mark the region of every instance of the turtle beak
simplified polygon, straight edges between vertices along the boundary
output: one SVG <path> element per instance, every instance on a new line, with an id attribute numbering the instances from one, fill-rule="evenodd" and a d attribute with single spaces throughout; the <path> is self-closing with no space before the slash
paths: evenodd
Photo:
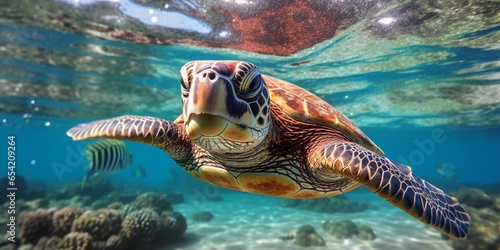
<path id="1" fill-rule="evenodd" d="M 225 102 L 227 94 L 227 90 L 225 79 L 219 77 L 217 73 L 209 69 L 198 75 L 197 81 L 193 81 L 190 91 L 190 97 L 188 100 L 188 115 L 193 114 L 201 114 L 206 113 L 216 115 L 223 115 L 226 109 Z"/>
<path id="2" fill-rule="evenodd" d="M 254 127 L 255 120 L 251 112 L 247 103 L 237 98 L 231 80 L 223 76 L 213 69 L 209 68 L 197 73 L 194 77 L 189 92 L 189 97 L 186 101 L 185 106 L 185 121 L 189 121 L 193 114 L 198 115 L 205 114 L 224 117 L 226 119 L 236 124 L 238 124 L 244 127 Z"/>

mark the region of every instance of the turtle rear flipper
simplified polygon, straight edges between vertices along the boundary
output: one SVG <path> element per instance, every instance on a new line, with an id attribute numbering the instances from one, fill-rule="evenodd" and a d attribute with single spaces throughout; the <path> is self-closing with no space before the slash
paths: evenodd
<path id="1" fill-rule="evenodd" d="M 68 130 L 66 134 L 74 140 L 81 140 L 95 138 L 111 138 L 139 142 L 159 147 L 170 155 L 175 161 L 190 156 L 190 142 L 186 138 L 183 126 L 163 119 L 144 116 L 132 116 L 123 116 L 86 123 L 80 124 Z"/>
<path id="2" fill-rule="evenodd" d="M 375 193 L 422 222 L 433 227 L 450 236 L 456 238 L 465 238 L 469 232 L 470 222 L 470 217 L 465 210 L 456 199 L 447 195 L 441 190 L 429 183 L 416 176 L 411 172 L 411 168 L 398 163 L 393 162 L 386 158 L 352 143 L 340 143 L 327 146 L 319 153 L 326 163 L 326 166 L 321 166 L 327 169 L 332 169 L 335 173 L 364 185 Z"/>

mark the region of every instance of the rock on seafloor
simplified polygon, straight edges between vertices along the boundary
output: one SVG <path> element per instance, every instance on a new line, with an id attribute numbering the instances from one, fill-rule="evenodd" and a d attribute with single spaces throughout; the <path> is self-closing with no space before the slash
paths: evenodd
<path id="1" fill-rule="evenodd" d="M 337 221 L 329 220 L 324 222 L 323 226 L 323 230 L 336 237 L 340 239 L 344 239 L 351 238 L 354 236 L 356 236 L 363 240 L 369 241 L 377 239 L 373 231 L 370 227 L 362 225 L 356 225 L 353 221 L 348 220 Z"/>
<path id="2" fill-rule="evenodd" d="M 296 233 L 295 236 L 294 244 L 301 246 L 307 247 L 308 246 L 325 246 L 325 242 L 323 238 L 317 233 L 311 225 L 305 225 L 301 226 Z"/>

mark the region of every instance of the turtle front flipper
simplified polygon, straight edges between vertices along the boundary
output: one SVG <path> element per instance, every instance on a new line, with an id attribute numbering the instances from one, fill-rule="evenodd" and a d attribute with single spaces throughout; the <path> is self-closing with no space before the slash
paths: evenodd
<path id="1" fill-rule="evenodd" d="M 470 222 L 470 217 L 456 199 L 447 195 L 441 190 L 429 183 L 413 174 L 410 167 L 397 163 L 353 143 L 340 143 L 326 146 L 317 152 L 316 162 L 321 162 L 319 174 L 324 171 L 333 171 L 337 175 L 353 180 L 367 187 L 378 195 L 422 222 L 429 225 L 450 236 L 456 238 L 465 238 L 469 232 Z"/>
<path id="2" fill-rule="evenodd" d="M 95 138 L 110 138 L 126 140 L 143 143 L 159 147 L 166 152 L 173 158 L 178 161 L 190 156 L 190 150 L 191 144 L 185 133 L 183 126 L 163 119 L 143 116 L 121 116 L 113 118 L 80 124 L 68 130 L 66 134 L 74 140 L 81 140 Z"/>

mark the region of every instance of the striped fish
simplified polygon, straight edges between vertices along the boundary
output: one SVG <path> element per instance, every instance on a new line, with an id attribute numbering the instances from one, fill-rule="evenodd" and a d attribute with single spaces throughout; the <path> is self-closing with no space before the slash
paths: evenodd
<path id="1" fill-rule="evenodd" d="M 82 188 L 83 190 L 86 180 L 96 174 L 101 173 L 114 173 L 122 170 L 126 168 L 132 164 L 132 156 L 125 146 L 124 142 L 122 141 L 111 139 L 107 139 L 91 144 L 86 147 L 85 151 L 88 168 L 88 172 L 87 176 L 83 179 L 82 184 Z"/>

